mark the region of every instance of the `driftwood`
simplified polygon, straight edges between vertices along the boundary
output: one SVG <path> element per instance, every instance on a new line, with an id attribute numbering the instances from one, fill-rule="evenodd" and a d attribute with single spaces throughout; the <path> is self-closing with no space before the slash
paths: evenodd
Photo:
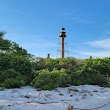
<path id="1" fill-rule="evenodd" d="M 69 103 L 67 110 L 73 110 L 73 106 L 70 104 Z"/>

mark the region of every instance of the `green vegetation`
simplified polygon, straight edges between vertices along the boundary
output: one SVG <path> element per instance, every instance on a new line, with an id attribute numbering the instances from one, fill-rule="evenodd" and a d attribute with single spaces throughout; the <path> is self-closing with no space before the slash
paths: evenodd
<path id="1" fill-rule="evenodd" d="M 69 91 L 78 92 L 80 91 L 76 89 L 68 89 Z"/>
<path id="2" fill-rule="evenodd" d="M 20 87 L 24 85 L 25 85 L 25 77 L 23 75 L 19 75 L 21 74 L 17 72 L 13 69 L 9 69 L 7 70 L 3 70 L 5 71 L 1 72 L 1 76 L 0 79 L 2 83 L 2 87 L 3 86 L 7 88 L 15 88 Z"/>
<path id="3" fill-rule="evenodd" d="M 5 87 L 0 87 L 0 91 L 4 91 L 5 89 Z"/>
<path id="4" fill-rule="evenodd" d="M 64 94 L 60 93 L 59 94 L 60 96 L 64 96 Z"/>
<path id="5" fill-rule="evenodd" d="M 39 70 L 37 76 L 33 79 L 32 84 L 33 86 L 39 88 L 46 89 L 50 90 L 55 88 L 58 87 L 63 87 L 70 82 L 70 78 L 66 71 L 66 69 L 56 70 L 58 69 L 53 69 L 53 71 L 49 71 L 48 69 L 42 69 L 44 70 Z"/>
<path id="6" fill-rule="evenodd" d="M 4 33 L 2 32 L 0 32 L 0 87 L 10 88 L 14 88 L 19 87 L 26 85 L 31 85 L 37 88 L 45 89 L 47 90 L 51 90 L 57 87 L 65 87 L 69 85 L 73 85 L 90 84 L 94 85 L 107 86 L 107 79 L 106 77 L 107 73 L 110 77 L 110 57 L 102 58 L 83 59 L 77 59 L 72 57 L 68 57 L 63 59 L 59 58 L 57 59 L 46 58 L 36 57 L 30 54 L 16 43 L 6 39 L 4 39 Z M 74 90 L 74 91 L 78 92 L 75 90 Z"/>
<path id="7" fill-rule="evenodd" d="M 96 90 L 92 91 L 95 92 L 99 92 Z"/>

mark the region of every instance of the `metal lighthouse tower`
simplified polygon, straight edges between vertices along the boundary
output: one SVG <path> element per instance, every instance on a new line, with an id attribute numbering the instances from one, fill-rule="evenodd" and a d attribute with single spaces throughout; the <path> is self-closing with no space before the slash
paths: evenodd
<path id="1" fill-rule="evenodd" d="M 65 53 L 64 55 L 65 51 L 65 39 L 66 35 L 65 28 L 61 28 L 60 36 L 61 38 L 61 58 L 64 58 L 65 57 Z"/>

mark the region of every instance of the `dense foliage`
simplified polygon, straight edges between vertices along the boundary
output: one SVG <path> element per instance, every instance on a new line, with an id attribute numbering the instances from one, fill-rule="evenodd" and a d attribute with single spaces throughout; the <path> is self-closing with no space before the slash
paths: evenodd
<path id="1" fill-rule="evenodd" d="M 43 89 L 47 89 L 49 90 L 53 89 L 57 87 L 64 87 L 70 85 L 93 84 L 92 85 L 108 86 L 107 85 L 107 77 L 106 79 L 107 73 L 110 77 L 110 59 L 109 57 L 103 58 L 82 59 L 78 59 L 71 57 L 69 57 L 61 59 L 62 58 L 55 59 L 47 58 L 35 57 L 30 54 L 16 43 L 6 39 L 3 38 L 4 33 L 0 32 L 0 86 L 3 86 L 7 88 L 11 88 L 20 87 L 24 85 L 31 85 L 37 88 Z"/>
<path id="2" fill-rule="evenodd" d="M 37 71 L 37 75 L 36 76 L 33 80 L 32 85 L 35 87 L 43 89 L 47 89 L 50 90 L 56 88 L 54 87 L 59 87 L 59 86 L 63 87 L 70 82 L 70 78 L 68 74 L 67 75 L 67 70 L 66 69 L 56 70 L 58 69 L 53 69 L 53 71 L 49 71 L 48 69 L 45 69 Z"/>
<path id="3" fill-rule="evenodd" d="M 0 76 L 1 85 L 0 86 L 3 86 L 7 88 L 13 88 L 20 87 L 24 85 L 25 85 L 25 76 L 21 75 L 19 75 L 21 74 L 13 69 L 10 69 L 2 71 L 0 75 L 1 77 Z"/>

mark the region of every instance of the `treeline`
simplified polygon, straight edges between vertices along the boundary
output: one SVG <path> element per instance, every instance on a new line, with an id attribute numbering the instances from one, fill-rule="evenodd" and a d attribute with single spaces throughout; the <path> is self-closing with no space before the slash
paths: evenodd
<path id="1" fill-rule="evenodd" d="M 36 57 L 30 54 L 24 49 L 14 42 L 8 40 L 3 38 L 4 33 L 1 32 L 0 35 L 0 85 L 1 87 L 12 88 L 20 87 L 25 85 L 29 85 L 33 86 L 37 88 L 43 89 L 47 89 L 49 90 L 53 89 L 57 87 L 64 87 L 70 85 L 93 84 L 92 85 L 108 86 L 107 85 L 107 78 L 106 80 L 107 73 L 110 77 L 110 58 L 102 58 L 82 59 L 78 59 L 71 57 L 69 57 L 62 59 L 59 58 L 57 59 L 46 58 Z"/>

